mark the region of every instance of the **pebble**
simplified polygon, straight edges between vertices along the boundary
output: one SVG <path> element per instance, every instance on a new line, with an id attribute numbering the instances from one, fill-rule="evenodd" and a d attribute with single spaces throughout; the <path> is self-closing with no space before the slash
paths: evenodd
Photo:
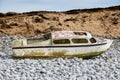
<path id="1" fill-rule="evenodd" d="M 120 40 L 119 39 L 115 39 L 114 42 L 108 51 L 103 54 L 100 55 L 93 58 L 84 60 L 82 61 L 78 58 L 77 57 L 70 59 L 64 58 L 56 58 L 48 60 L 39 59 L 33 60 L 35 59 L 13 59 L 12 56 L 11 41 L 17 38 L 25 38 L 23 37 L 10 37 L 6 35 L 0 35 L 1 38 L 0 39 L 2 39 L 0 42 L 0 80 L 120 80 L 120 44 Z"/>

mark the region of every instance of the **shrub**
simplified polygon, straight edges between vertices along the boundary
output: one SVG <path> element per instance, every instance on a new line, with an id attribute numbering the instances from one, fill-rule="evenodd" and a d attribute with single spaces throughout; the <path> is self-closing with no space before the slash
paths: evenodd
<path id="1" fill-rule="evenodd" d="M 9 12 L 5 14 L 7 15 L 5 16 L 13 16 L 18 14 L 15 12 Z"/>
<path id="2" fill-rule="evenodd" d="M 0 17 L 4 17 L 6 15 L 4 13 L 0 13 Z"/>

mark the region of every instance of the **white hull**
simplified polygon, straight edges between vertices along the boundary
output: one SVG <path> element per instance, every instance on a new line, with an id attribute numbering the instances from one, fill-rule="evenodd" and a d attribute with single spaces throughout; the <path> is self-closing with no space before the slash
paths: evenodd
<path id="1" fill-rule="evenodd" d="M 13 53 L 14 57 L 37 57 L 35 56 L 39 57 L 37 56 L 46 57 L 48 56 L 48 57 L 52 56 L 52 57 L 67 56 L 74 56 L 85 57 L 94 56 L 98 55 L 102 53 L 108 49 L 112 43 L 112 40 L 108 40 L 104 43 L 96 44 L 81 45 L 77 45 L 73 44 L 75 45 L 60 46 L 37 46 L 29 47 L 31 46 L 27 47 L 19 47 L 13 48 Z"/>

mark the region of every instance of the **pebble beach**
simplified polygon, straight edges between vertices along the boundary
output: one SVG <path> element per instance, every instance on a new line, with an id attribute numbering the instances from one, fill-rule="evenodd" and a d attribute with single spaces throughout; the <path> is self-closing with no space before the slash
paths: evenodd
<path id="1" fill-rule="evenodd" d="M 88 59 L 80 60 L 79 58 L 75 57 L 71 59 L 65 58 L 55 58 L 47 60 L 43 59 L 31 59 L 27 58 L 23 59 L 14 59 L 12 56 L 12 43 L 11 45 L 12 40 L 16 39 L 16 36 L 12 37 L 5 35 L 0 34 L 0 80 L 120 80 L 120 39 L 113 39 L 114 41 L 108 51 L 98 56 Z"/>

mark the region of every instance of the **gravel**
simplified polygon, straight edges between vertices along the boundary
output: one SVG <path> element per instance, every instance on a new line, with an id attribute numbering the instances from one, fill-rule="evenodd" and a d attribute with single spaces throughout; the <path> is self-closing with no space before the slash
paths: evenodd
<path id="1" fill-rule="evenodd" d="M 86 59 L 82 61 L 79 58 L 75 57 L 71 59 L 64 58 L 56 58 L 48 60 L 38 59 L 28 59 L 30 58 L 22 59 L 13 59 L 12 56 L 11 41 L 17 38 L 16 36 L 11 37 L 6 35 L 2 35 L 4 34 L 0 35 L 0 80 L 120 80 L 120 43 L 120 39 L 114 39 L 114 43 L 113 43 L 108 51 L 101 55 L 90 59 Z"/>

